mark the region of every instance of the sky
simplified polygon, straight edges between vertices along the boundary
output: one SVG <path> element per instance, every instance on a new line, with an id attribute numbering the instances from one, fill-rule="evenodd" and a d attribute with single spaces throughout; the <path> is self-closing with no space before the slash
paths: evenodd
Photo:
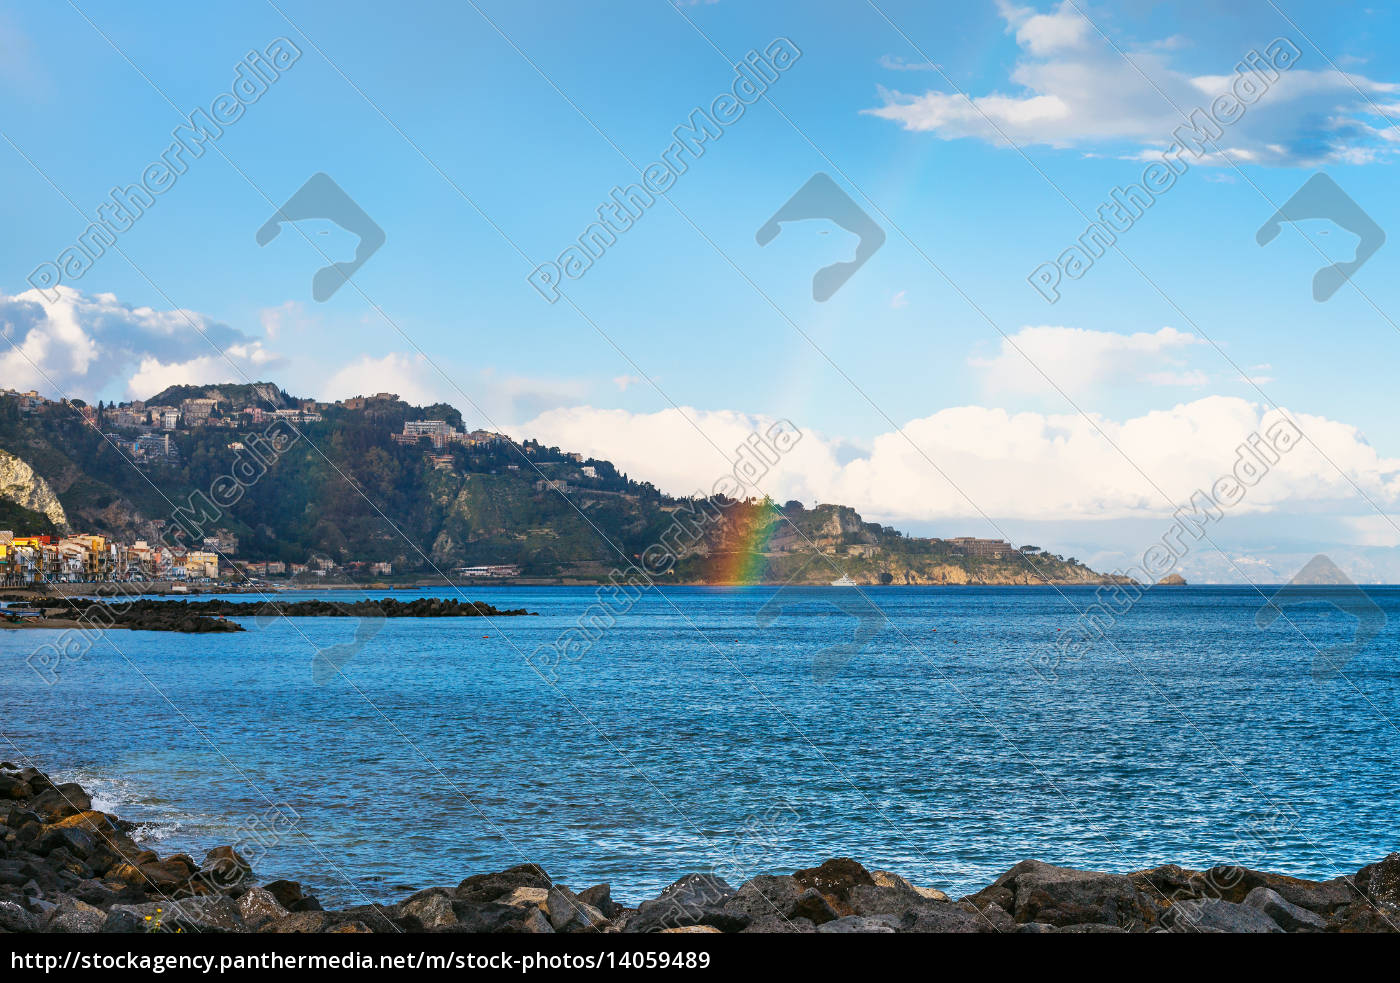
<path id="1" fill-rule="evenodd" d="M 1173 528 L 1173 513 L 1236 472 L 1242 443 L 1292 425 L 1302 437 L 1225 505 L 1175 566 L 1192 581 L 1280 583 L 1321 552 L 1359 582 L 1400 582 L 1400 424 L 1388 404 L 1400 351 L 1396 244 L 1374 249 L 1372 230 L 1400 228 L 1395 166 L 1400 145 L 1400 10 L 1342 2 L 813 2 L 259 2 L 225 5 L 67 0 L 42 5 L 0 1 L 0 331 L 0 385 L 92 400 L 146 398 L 170 384 L 270 380 L 299 395 L 328 400 L 387 389 L 415 402 L 450 401 L 477 425 L 603 457 L 675 494 L 711 488 L 749 434 L 783 418 L 804 438 L 760 483 L 775 499 L 843 503 L 918 535 L 1007 537 L 1110 569 L 1131 565 Z M 216 119 L 217 136 L 171 157 L 173 134 L 195 114 Z M 698 108 L 724 120 L 698 149 L 669 150 Z M 1366 261 L 1319 300 L 1313 275 L 1360 248 Z M 134 218 L 111 198 L 141 181 L 155 189 Z M 77 246 L 100 221 L 119 228 L 84 260 Z M 832 292 L 813 279 L 825 266 L 856 262 Z M 1114 224 L 1112 244 L 1080 245 L 1090 222 Z M 651 175 L 650 203 L 609 206 Z M 1212 123 L 1213 139 L 1187 148 L 1182 126 Z M 367 252 L 348 279 L 317 271 L 352 258 Z"/>

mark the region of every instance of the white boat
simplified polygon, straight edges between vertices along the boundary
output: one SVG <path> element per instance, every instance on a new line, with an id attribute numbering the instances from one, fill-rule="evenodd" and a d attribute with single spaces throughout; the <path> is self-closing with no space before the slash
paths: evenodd
<path id="1" fill-rule="evenodd" d="M 831 586 L 838 587 L 854 587 L 858 586 L 857 582 L 848 575 L 843 575 L 838 579 L 831 582 Z"/>

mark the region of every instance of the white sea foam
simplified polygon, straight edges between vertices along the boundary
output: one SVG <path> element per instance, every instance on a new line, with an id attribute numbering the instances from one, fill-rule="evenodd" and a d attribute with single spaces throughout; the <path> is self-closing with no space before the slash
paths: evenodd
<path id="1" fill-rule="evenodd" d="M 139 783 L 93 768 L 75 768 L 54 775 L 55 782 L 77 782 L 89 793 L 93 809 L 111 814 L 136 824 L 131 836 L 139 843 L 147 844 L 171 840 L 182 842 L 202 839 L 201 833 L 215 823 L 209 817 L 183 811 Z"/>

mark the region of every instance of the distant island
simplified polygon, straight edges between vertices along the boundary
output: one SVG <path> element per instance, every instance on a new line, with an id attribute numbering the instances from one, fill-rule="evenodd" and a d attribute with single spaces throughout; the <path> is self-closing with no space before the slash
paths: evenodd
<path id="1" fill-rule="evenodd" d="M 496 582 L 603 584 L 624 571 L 666 584 L 830 583 L 844 574 L 864 585 L 1093 584 L 1126 582 L 1037 547 L 978 537 L 922 538 L 870 521 L 845 505 L 669 495 L 618 470 L 611 462 L 488 431 L 467 431 L 459 411 L 448 405 L 413 406 L 389 392 L 324 403 L 295 397 L 273 383 L 172 386 L 149 400 L 115 404 L 47 400 L 36 393 L 0 391 L 0 587 L 32 587 L 37 582 L 139 581 L 181 591 L 262 583 L 272 586 L 398 586 Z"/>
<path id="2" fill-rule="evenodd" d="M 1187 582 L 1181 574 L 1177 573 L 1172 573 L 1162 578 L 1157 582 L 1157 586 L 1186 586 Z"/>

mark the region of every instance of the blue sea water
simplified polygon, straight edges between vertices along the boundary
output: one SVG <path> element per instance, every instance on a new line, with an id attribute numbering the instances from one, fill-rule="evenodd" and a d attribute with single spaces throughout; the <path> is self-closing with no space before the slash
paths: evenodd
<path id="1" fill-rule="evenodd" d="M 141 835 L 163 854 L 238 841 L 254 852 L 259 877 L 303 880 L 330 903 L 360 903 L 533 860 L 574 888 L 609 880 L 617 898 L 635 903 L 686 872 L 715 868 L 732 880 L 847 855 L 956 895 L 976 889 L 1022 858 L 1121 872 L 1173 861 L 1191 867 L 1231 861 L 1318 878 L 1348 872 L 1400 848 L 1397 783 L 1400 778 L 1400 588 L 1367 588 L 1386 625 L 1333 679 L 1315 677 L 1317 655 L 1350 643 L 1358 622 L 1323 602 L 1293 608 L 1266 630 L 1255 623 L 1263 596 L 1246 586 L 1149 590 L 1084 657 L 1043 672 L 1056 640 L 1093 601 L 1092 588 L 866 588 L 888 620 L 851 656 L 861 602 L 848 590 L 684 588 L 647 593 L 548 686 L 524 659 L 571 627 L 594 599 L 592 588 L 472 587 L 471 598 L 540 613 L 532 618 L 355 621 L 328 618 L 249 620 L 247 633 L 204 635 L 116 631 L 68 664 L 50 685 L 26 663 L 57 631 L 0 631 L 0 753 L 85 783 L 105 809 L 143 823 Z M 345 662 L 321 684 L 312 675 L 319 649 Z"/>

